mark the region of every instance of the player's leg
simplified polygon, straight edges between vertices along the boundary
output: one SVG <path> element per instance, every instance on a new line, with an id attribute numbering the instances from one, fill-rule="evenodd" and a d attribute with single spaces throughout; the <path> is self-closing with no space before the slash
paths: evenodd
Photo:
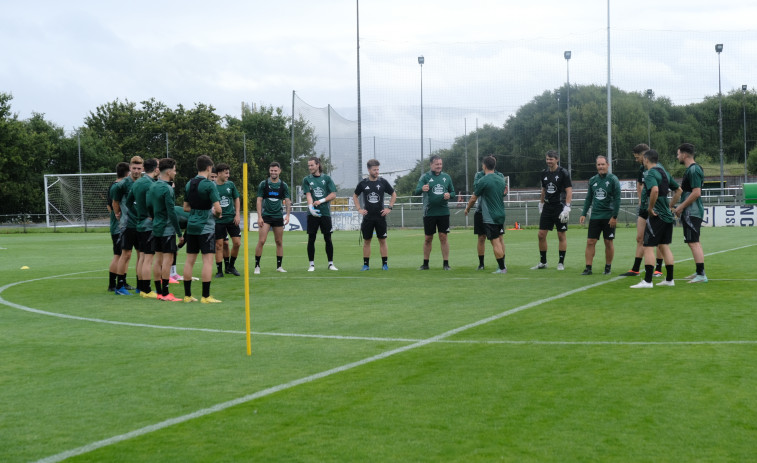
<path id="1" fill-rule="evenodd" d="M 277 271 L 281 272 L 285 272 L 282 266 L 283 258 L 283 238 L 284 226 L 274 226 L 273 229 L 274 236 L 276 247 Z"/>
<path id="2" fill-rule="evenodd" d="M 448 235 L 450 230 L 449 223 L 450 215 L 440 216 L 436 218 L 437 222 L 438 231 L 441 251 L 443 259 L 443 270 L 450 270 L 449 263 L 449 246 Z"/>
<path id="3" fill-rule="evenodd" d="M 260 228 L 258 234 L 259 238 L 255 250 L 255 273 L 260 273 L 260 260 L 262 256 L 264 246 L 266 242 L 268 234 L 271 228 L 270 224 L 264 222 Z"/>
<path id="4" fill-rule="evenodd" d="M 215 260 L 216 250 L 216 246 L 215 233 L 200 235 L 200 248 L 202 255 L 202 294 L 201 303 L 217 303 L 221 301 L 211 297 L 210 292 L 213 274 L 213 265 Z"/>
<path id="5" fill-rule="evenodd" d="M 585 253 L 585 269 L 582 275 L 592 275 L 592 269 L 593 259 L 595 255 L 596 249 L 596 244 L 598 240 L 594 238 L 587 238 Z"/>

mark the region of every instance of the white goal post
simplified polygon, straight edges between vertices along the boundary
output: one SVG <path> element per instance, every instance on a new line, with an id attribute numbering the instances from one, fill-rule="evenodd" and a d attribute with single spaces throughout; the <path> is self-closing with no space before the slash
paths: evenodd
<path id="1" fill-rule="evenodd" d="M 109 226 L 110 216 L 106 206 L 108 190 L 117 177 L 115 173 L 92 173 L 88 174 L 48 174 L 44 175 L 46 223 L 48 227 L 57 226 Z"/>

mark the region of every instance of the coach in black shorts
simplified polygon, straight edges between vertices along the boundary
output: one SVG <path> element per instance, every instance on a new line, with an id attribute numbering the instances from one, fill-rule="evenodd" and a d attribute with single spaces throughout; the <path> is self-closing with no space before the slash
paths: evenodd
<path id="1" fill-rule="evenodd" d="M 556 270 L 564 270 L 564 260 L 567 247 L 566 232 L 568 228 L 569 214 L 571 209 L 572 189 L 570 174 L 567 170 L 559 165 L 559 157 L 555 150 L 551 150 L 546 153 L 546 160 L 547 168 L 541 174 L 541 195 L 539 207 L 541 212 L 538 237 L 540 256 L 540 262 L 531 269 L 547 269 L 547 233 L 556 227 L 558 236 L 559 263 Z"/>
<path id="2" fill-rule="evenodd" d="M 386 216 L 391 212 L 396 199 L 396 192 L 388 181 L 378 175 L 380 163 L 376 159 L 372 159 L 367 162 L 369 176 L 361 181 L 354 190 L 353 201 L 358 211 L 363 216 L 361 230 L 364 241 L 363 250 L 363 264 L 362 271 L 368 271 L 370 266 L 371 243 L 374 231 L 378 238 L 382 263 L 382 270 L 388 270 L 388 251 L 386 242 L 387 234 L 387 227 Z M 389 205 L 384 207 L 384 197 L 387 193 L 391 194 Z"/>

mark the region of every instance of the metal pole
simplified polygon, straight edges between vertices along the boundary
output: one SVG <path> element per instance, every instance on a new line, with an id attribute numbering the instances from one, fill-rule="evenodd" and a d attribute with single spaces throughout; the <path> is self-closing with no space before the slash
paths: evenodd
<path id="1" fill-rule="evenodd" d="M 295 136 L 294 132 L 295 126 L 295 90 L 293 90 L 292 97 L 292 112 L 291 135 L 291 163 L 290 182 L 291 188 L 294 188 L 295 183 L 294 182 L 295 153 Z M 262 214 L 262 211 L 258 211 L 258 212 Z"/>
<path id="2" fill-rule="evenodd" d="M 328 132 L 328 142 L 329 164 L 330 166 L 333 170 L 333 165 L 331 164 L 332 154 L 332 148 L 331 141 L 332 143 L 331 132 L 331 122 L 330 115 L 331 107 L 328 103 L 327 110 Z M 360 171 L 358 171 L 358 176 L 360 173 Z"/>
<path id="3" fill-rule="evenodd" d="M 80 130 L 77 133 L 78 156 L 79 170 L 79 187 L 80 205 L 81 213 L 85 231 L 87 231 L 87 224 L 84 205 L 84 199 L 83 197 L 84 193 L 83 188 L 82 173 L 82 160 L 81 151 Z"/>
<path id="4" fill-rule="evenodd" d="M 358 165 L 358 176 L 357 180 L 358 182 L 362 180 L 362 176 L 360 175 L 362 168 L 362 133 L 361 110 L 360 72 L 360 51 L 359 28 L 359 0 L 356 0 L 356 10 L 357 18 L 356 22 L 357 26 L 357 98 L 358 138 L 358 157 L 357 161 Z"/>
<path id="5" fill-rule="evenodd" d="M 646 92 L 648 100 L 648 146 L 650 147 L 652 146 L 651 141 L 651 101 L 653 93 L 652 89 L 647 89 Z"/>
<path id="6" fill-rule="evenodd" d="M 747 140 L 746 129 L 747 131 L 746 124 L 746 98 L 747 84 L 742 85 L 743 103 L 743 111 L 744 133 L 744 158 L 745 178 L 744 182 L 746 183 L 748 182 L 747 159 Z"/>
<path id="7" fill-rule="evenodd" d="M 572 160 L 571 143 L 570 112 L 570 91 L 569 68 L 569 61 L 571 57 L 571 52 L 569 51 L 564 52 L 564 56 L 566 60 L 567 72 L 567 136 L 568 158 L 568 170 L 572 178 Z"/>
<path id="8" fill-rule="evenodd" d="M 610 43 L 611 43 L 610 36 L 610 0 L 607 0 L 607 150 L 608 172 L 612 174 L 612 130 L 611 115 L 612 111 L 611 88 Z"/>
<path id="9" fill-rule="evenodd" d="M 723 47 L 721 43 L 716 46 L 716 51 L 718 55 L 718 66 L 719 88 L 719 143 L 720 165 L 720 173 L 721 195 L 723 195 L 725 186 L 724 177 L 723 133 L 722 106 L 722 98 L 721 77 L 720 56 Z"/>
<path id="10" fill-rule="evenodd" d="M 166 132 L 166 158 L 170 158 L 169 149 L 168 132 Z"/>
<path id="11" fill-rule="evenodd" d="M 422 55 L 418 58 L 418 62 L 420 65 L 420 110 L 421 108 L 420 115 L 420 119 L 421 125 L 420 129 L 421 147 L 421 163 L 422 165 L 424 152 L 423 145 L 423 140 L 424 136 L 423 131 L 424 127 L 423 126 L 423 88 L 422 69 L 425 59 Z"/>
<path id="12" fill-rule="evenodd" d="M 464 118 L 464 144 L 465 166 L 465 188 L 466 194 L 470 194 L 469 185 L 468 157 L 467 142 L 467 118 Z"/>
<path id="13" fill-rule="evenodd" d="M 559 116 L 560 112 L 560 96 L 561 94 L 559 90 L 557 92 L 557 144 L 558 160 L 560 157 L 560 120 Z"/>

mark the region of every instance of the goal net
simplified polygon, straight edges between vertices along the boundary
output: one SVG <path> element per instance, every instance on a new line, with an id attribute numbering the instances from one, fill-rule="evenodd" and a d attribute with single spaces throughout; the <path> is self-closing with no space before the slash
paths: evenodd
<path id="1" fill-rule="evenodd" d="M 46 222 L 48 227 L 57 226 L 109 226 L 110 215 L 107 207 L 107 198 L 108 190 L 116 178 L 116 173 L 95 173 L 91 174 L 44 174 L 44 182 L 46 206 Z"/>

